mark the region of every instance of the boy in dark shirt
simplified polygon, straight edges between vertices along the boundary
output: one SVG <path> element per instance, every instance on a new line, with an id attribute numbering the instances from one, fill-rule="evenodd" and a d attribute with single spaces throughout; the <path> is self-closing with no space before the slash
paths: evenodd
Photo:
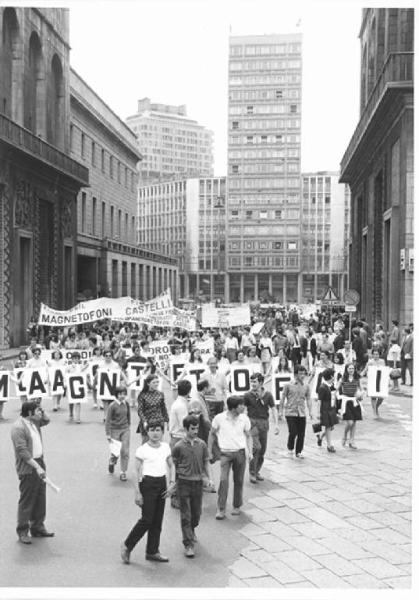
<path id="1" fill-rule="evenodd" d="M 207 486 L 212 485 L 209 474 L 209 457 L 206 443 L 198 437 L 199 419 L 191 414 L 183 418 L 183 424 L 186 434 L 185 438 L 176 443 L 172 451 L 172 457 L 176 470 L 177 492 L 180 506 L 181 526 L 186 557 L 193 558 L 195 554 L 193 546 L 196 542 L 195 529 L 199 523 L 202 507 L 203 482 Z"/>
<path id="2" fill-rule="evenodd" d="M 105 423 L 105 430 L 108 441 L 115 440 L 121 442 L 120 454 L 121 460 L 120 464 L 121 468 L 121 472 L 120 477 L 121 481 L 127 481 L 126 473 L 128 466 L 130 443 L 130 408 L 127 399 L 127 392 L 126 388 L 122 386 L 115 387 L 115 400 L 111 403 L 107 412 Z M 119 457 L 111 453 L 108 466 L 108 470 L 111 475 L 114 471 L 114 467 Z"/>

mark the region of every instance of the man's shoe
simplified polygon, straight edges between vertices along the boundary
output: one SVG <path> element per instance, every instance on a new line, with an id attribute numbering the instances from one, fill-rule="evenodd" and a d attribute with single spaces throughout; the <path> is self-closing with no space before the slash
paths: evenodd
<path id="1" fill-rule="evenodd" d="M 296 454 L 296 458 L 300 459 L 304 459 L 304 456 L 300 453 L 298 454 Z"/>
<path id="2" fill-rule="evenodd" d="M 163 563 L 169 562 L 169 558 L 168 558 L 164 556 L 159 553 L 154 553 L 156 554 L 146 554 L 145 558 L 148 560 L 158 562 L 165 562 Z"/>
<path id="3" fill-rule="evenodd" d="M 258 481 L 264 481 L 264 477 L 259 474 L 258 472 L 256 475 L 257 482 Z"/>
<path id="4" fill-rule="evenodd" d="M 328 446 L 327 449 L 327 451 L 331 453 L 335 453 L 336 451 L 334 447 L 335 446 Z"/>
<path id="5" fill-rule="evenodd" d="M 251 483 L 255 484 L 258 483 L 256 476 L 252 475 L 250 475 L 250 479 L 249 477 Z"/>
<path id="6" fill-rule="evenodd" d="M 122 542 L 121 545 L 121 558 L 124 564 L 129 564 L 130 562 L 130 552 L 126 546 L 124 542 Z"/>
<path id="7" fill-rule="evenodd" d="M 127 477 L 125 472 L 122 472 L 120 475 L 120 480 L 123 481 L 127 481 Z"/>
<path id="8" fill-rule="evenodd" d="M 292 450 L 288 450 L 287 453 L 290 458 L 292 458 L 294 454 L 294 451 Z"/>
<path id="9" fill-rule="evenodd" d="M 215 517 L 217 520 L 221 520 L 225 519 L 225 511 L 223 510 L 217 510 Z"/>
<path id="10" fill-rule="evenodd" d="M 56 533 L 52 532 L 48 532 L 48 531 L 44 529 L 45 530 L 39 530 L 31 531 L 31 536 L 34 537 L 54 537 Z"/>
<path id="11" fill-rule="evenodd" d="M 28 545 L 33 543 L 27 533 L 25 533 L 19 535 L 18 540 L 20 543 Z"/>
<path id="12" fill-rule="evenodd" d="M 184 553 L 187 558 L 194 558 L 195 554 L 194 549 L 192 546 L 189 546 L 185 548 Z"/>
<path id="13" fill-rule="evenodd" d="M 234 515 L 239 515 L 241 512 L 240 508 L 233 508 L 231 514 Z"/>

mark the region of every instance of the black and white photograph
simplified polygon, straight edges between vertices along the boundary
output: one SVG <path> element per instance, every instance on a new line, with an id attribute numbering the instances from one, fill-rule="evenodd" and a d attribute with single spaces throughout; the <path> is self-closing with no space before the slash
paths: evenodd
<path id="1" fill-rule="evenodd" d="M 10 3 L 0 0 L 0 468 L 2 515 L 0 521 L 0 599 L 256 599 L 415 598 L 415 521 L 412 517 L 418 479 L 412 458 L 419 452 L 413 417 L 415 297 L 414 260 L 414 59 L 416 14 L 413 3 L 313 0 L 52 0 Z"/>

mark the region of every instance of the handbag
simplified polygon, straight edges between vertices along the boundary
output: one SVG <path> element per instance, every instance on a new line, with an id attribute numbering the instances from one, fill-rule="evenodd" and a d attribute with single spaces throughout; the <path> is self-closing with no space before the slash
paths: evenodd
<path id="1" fill-rule="evenodd" d="M 390 375 L 389 376 L 391 380 L 395 380 L 401 378 L 401 370 L 398 368 L 394 368 L 390 371 Z"/>
<path id="2" fill-rule="evenodd" d="M 316 423 L 312 424 L 313 433 L 317 434 L 321 432 L 322 430 L 322 426 L 319 421 L 319 423 Z"/>

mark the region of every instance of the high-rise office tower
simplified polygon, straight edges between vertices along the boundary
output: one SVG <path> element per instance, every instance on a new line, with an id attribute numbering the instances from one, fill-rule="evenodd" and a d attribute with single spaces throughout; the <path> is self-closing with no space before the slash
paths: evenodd
<path id="1" fill-rule="evenodd" d="M 302 248 L 303 302 L 312 302 L 322 299 L 330 286 L 336 294 L 341 300 L 348 285 L 348 266 L 347 255 L 350 215 L 349 216 L 350 193 L 349 186 L 339 183 L 339 173 L 328 171 L 302 173 L 302 212 L 301 216 L 302 234 L 301 240 Z"/>
<path id="2" fill-rule="evenodd" d="M 228 195 L 227 199 L 229 284 L 226 290 L 226 301 L 240 301 L 271 298 L 281 302 L 295 302 L 302 298 L 302 279 L 300 273 L 300 186 L 302 34 L 283 34 L 285 35 L 230 36 L 229 69 L 228 153 Z"/>
<path id="3" fill-rule="evenodd" d="M 140 182 L 144 185 L 160 181 L 176 180 L 187 177 L 213 176 L 213 132 L 187 116 L 185 105 L 176 106 L 152 103 L 149 98 L 144 98 L 138 101 L 138 110 L 136 114 L 127 118 L 126 122 L 137 136 L 139 149 L 143 157 L 140 167 Z"/>

